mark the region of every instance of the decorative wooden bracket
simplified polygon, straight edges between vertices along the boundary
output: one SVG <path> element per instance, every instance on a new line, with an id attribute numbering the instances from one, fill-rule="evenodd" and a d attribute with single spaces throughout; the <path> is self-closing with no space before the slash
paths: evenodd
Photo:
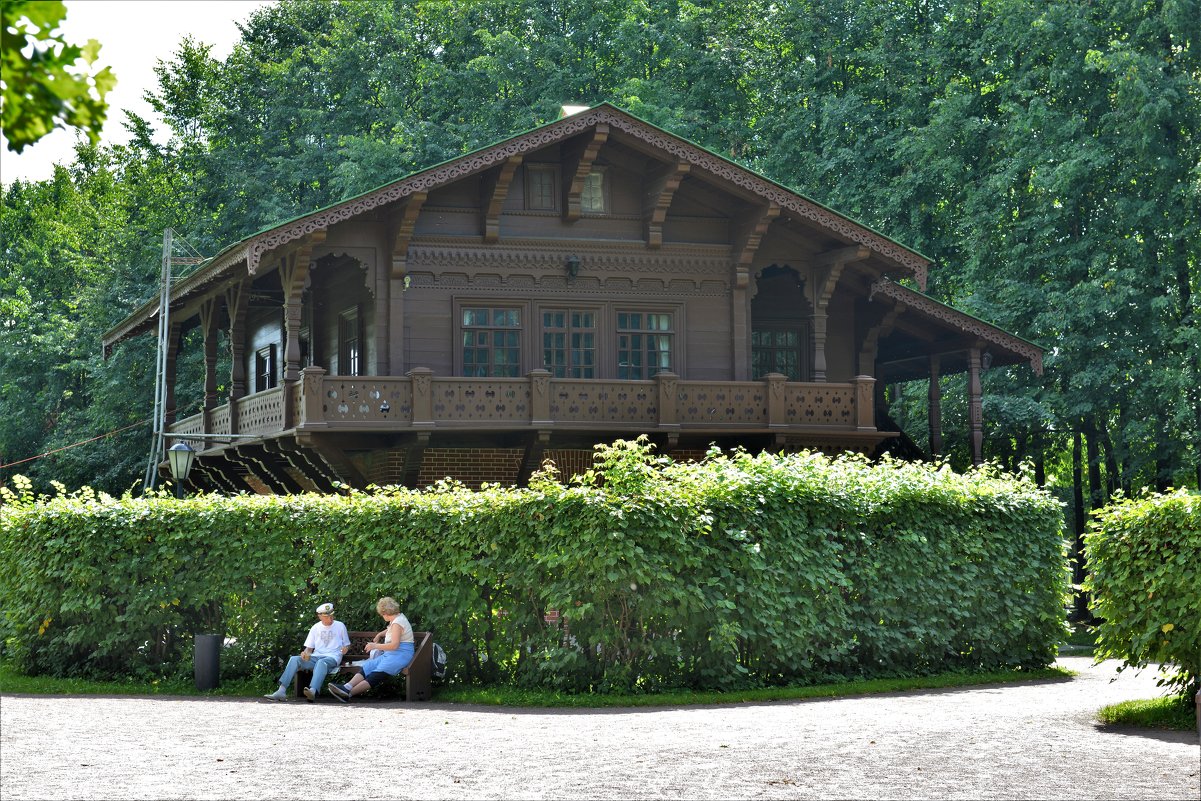
<path id="1" fill-rule="evenodd" d="M 878 323 L 869 328 L 864 338 L 858 357 L 858 375 L 875 375 L 875 361 L 879 339 L 891 332 L 901 309 L 900 304 L 894 304 L 882 317 Z"/>
<path id="2" fill-rule="evenodd" d="M 818 256 L 814 263 L 822 270 L 819 280 L 815 283 L 812 301 L 815 313 L 824 314 L 829 301 L 846 265 L 867 259 L 871 253 L 868 248 L 860 245 L 848 247 L 824 253 Z"/>
<path id="3" fill-rule="evenodd" d="M 757 250 L 769 226 L 779 215 L 781 210 L 779 205 L 772 202 L 753 211 L 743 219 L 734 247 L 735 289 L 745 289 L 749 284 L 750 268 Z"/>
<path id="4" fill-rule="evenodd" d="M 508 157 L 498 169 L 489 170 L 484 176 L 481 206 L 484 212 L 483 229 L 483 239 L 485 243 L 496 243 L 499 238 L 499 218 L 510 189 L 513 178 L 524 157 L 520 154 Z"/>
<path id="5" fill-rule="evenodd" d="M 407 271 L 407 251 L 414 232 L 416 223 L 422 207 L 427 197 L 427 192 L 414 192 L 409 197 L 400 215 L 394 237 L 390 278 L 395 279 L 400 279 L 404 277 Z"/>
<path id="6" fill-rule="evenodd" d="M 299 338 L 302 312 L 301 304 L 304 286 L 308 279 L 313 249 L 326 239 L 326 229 L 313 232 L 305 241 L 303 245 L 283 260 L 280 269 L 281 282 L 284 294 L 285 341 L 285 362 L 284 381 L 293 384 L 300 379 L 301 359 Z M 285 392 L 285 421 L 290 419 L 292 395 Z"/>
<path id="7" fill-rule="evenodd" d="M 691 164 L 678 162 L 666 165 L 650 179 L 644 206 L 645 240 L 649 249 L 659 249 L 662 244 L 662 227 L 673 197 L 681 182 L 691 169 Z"/>
<path id="8" fill-rule="evenodd" d="M 601 123 L 595 127 L 591 137 L 584 146 L 573 164 L 569 160 L 564 166 L 564 176 L 571 175 L 566 187 L 564 210 L 564 219 L 572 223 L 581 217 L 581 197 L 586 178 L 590 174 L 598 153 L 607 140 L 609 133 L 609 124 Z"/>

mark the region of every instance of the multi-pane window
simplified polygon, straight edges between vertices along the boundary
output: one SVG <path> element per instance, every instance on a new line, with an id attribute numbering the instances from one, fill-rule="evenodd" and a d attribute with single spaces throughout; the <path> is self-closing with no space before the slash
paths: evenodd
<path id="1" fill-rule="evenodd" d="M 254 392 L 260 392 L 275 387 L 277 383 L 277 344 L 271 344 L 256 351 L 255 356 L 255 367 Z"/>
<path id="2" fill-rule="evenodd" d="M 517 308 L 463 307 L 461 311 L 462 329 L 462 357 L 463 375 L 470 377 L 516 377 L 520 375 L 520 353 L 521 313 Z"/>
<path id="3" fill-rule="evenodd" d="M 596 365 L 596 312 L 589 310 L 550 309 L 542 311 L 543 365 L 555 378 L 594 378 Z"/>
<path id="4" fill-rule="evenodd" d="M 803 379 L 802 372 L 803 367 L 802 344 L 803 340 L 800 330 L 794 327 L 782 327 L 778 328 L 755 328 L 752 332 L 752 360 L 755 377 L 761 377 L 769 373 L 781 373 L 791 381 L 799 381 Z"/>
<path id="5" fill-rule="evenodd" d="M 526 193 L 527 209 L 535 210 L 553 211 L 557 209 L 555 179 L 555 172 L 552 166 L 544 166 L 528 165 L 526 171 Z"/>
<path id="6" fill-rule="evenodd" d="M 607 212 L 605 193 L 605 172 L 599 169 L 595 169 L 586 176 L 581 196 L 581 211 L 591 213 L 603 213 Z"/>
<path id="7" fill-rule="evenodd" d="M 338 371 L 339 375 L 355 376 L 362 375 L 362 335 L 359 312 L 357 308 L 342 311 L 339 316 L 339 358 Z"/>
<path id="8" fill-rule="evenodd" d="M 647 379 L 660 372 L 670 372 L 672 365 L 673 322 L 671 313 L 639 312 L 617 312 L 618 379 Z"/>

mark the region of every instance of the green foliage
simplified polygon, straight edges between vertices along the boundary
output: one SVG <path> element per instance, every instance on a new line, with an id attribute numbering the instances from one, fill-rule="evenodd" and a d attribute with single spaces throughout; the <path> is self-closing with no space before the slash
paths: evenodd
<path id="1" fill-rule="evenodd" d="M 2 126 L 10 150 L 18 153 L 58 127 L 75 127 L 84 131 L 93 143 L 97 142 L 107 114 L 106 94 L 116 83 L 116 78 L 108 66 L 92 75 L 72 69 L 80 59 L 90 66 L 98 56 L 101 44 L 93 39 L 82 46 L 68 43 L 57 29 L 66 15 L 66 5 L 58 0 L 5 0 L 0 6 L 0 33 L 3 71 Z"/>
<path id="2" fill-rule="evenodd" d="M 10 656 L 24 672 L 105 677 L 178 671 L 192 632 L 219 629 L 237 642 L 236 673 L 269 668 L 269 659 L 291 649 L 307 624 L 314 598 L 333 599 L 349 628 L 376 626 L 372 607 L 380 595 L 395 596 L 418 629 L 432 629 L 448 652 L 456 681 L 554 690 L 642 693 L 682 687 L 715 690 L 1049 665 L 1065 632 L 1062 616 L 1066 585 L 1059 504 L 1025 479 L 983 469 L 963 476 L 944 468 L 802 454 L 787 456 L 711 455 L 701 464 L 663 464 L 643 441 L 599 447 L 598 468 L 568 487 L 542 477 L 525 490 L 488 487 L 473 493 L 449 483 L 420 492 L 391 489 L 342 496 L 115 498 L 86 491 L 39 499 L 7 489 L 0 511 L 0 605 Z"/>
<path id="3" fill-rule="evenodd" d="M 1201 496 L 1183 491 L 1118 501 L 1097 513 L 1085 540 L 1091 573 L 1084 586 L 1092 596 L 1092 610 L 1101 620 L 1095 658 L 1119 658 L 1129 667 L 1142 668 L 1156 662 L 1170 673 L 1164 683 L 1191 699 L 1201 674 Z"/>

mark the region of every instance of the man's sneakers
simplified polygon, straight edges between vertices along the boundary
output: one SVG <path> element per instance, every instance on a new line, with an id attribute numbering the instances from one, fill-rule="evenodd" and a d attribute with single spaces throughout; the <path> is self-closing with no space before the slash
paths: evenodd
<path id="1" fill-rule="evenodd" d="M 350 698 L 350 693 L 348 689 L 345 685 L 341 685 L 330 683 L 328 687 L 329 692 L 340 701 L 344 703 L 348 702 Z"/>
<path id="2" fill-rule="evenodd" d="M 315 701 L 316 694 L 312 688 L 307 686 L 303 688 L 303 694 L 310 703 Z"/>
<path id="3" fill-rule="evenodd" d="M 286 701 L 288 696 L 286 688 L 281 685 L 277 691 L 273 693 L 263 696 L 267 699 L 278 701 Z"/>

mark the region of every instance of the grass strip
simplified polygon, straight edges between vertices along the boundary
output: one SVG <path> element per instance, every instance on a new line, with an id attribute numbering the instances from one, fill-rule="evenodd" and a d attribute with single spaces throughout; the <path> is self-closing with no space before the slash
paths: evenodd
<path id="1" fill-rule="evenodd" d="M 680 690 L 649 694 L 579 694 L 501 687 L 443 687 L 435 689 L 435 700 L 440 702 L 521 707 L 562 707 L 585 708 L 660 706 L 679 706 L 827 698 L 1041 680 L 1067 680 L 1076 674 L 1072 670 L 1054 667 L 1045 669 L 943 674 L 921 677 L 862 680 L 852 682 L 714 692 Z M 252 697 L 273 691 L 272 678 L 224 680 L 218 690 L 198 692 L 190 680 L 178 679 L 143 681 L 97 681 L 72 678 L 32 677 L 19 674 L 6 662 L 0 662 L 0 694 L 16 693 L 58 695 L 203 696 Z"/>
<path id="2" fill-rule="evenodd" d="M 1191 731 L 1197 728 L 1196 710 L 1192 700 L 1182 695 L 1149 699 L 1130 700 L 1106 706 L 1099 710 L 1097 717 L 1101 722 L 1112 725 L 1121 725 L 1157 729 Z"/>
<path id="3" fill-rule="evenodd" d="M 852 682 L 739 690 L 725 692 L 680 690 L 646 694 L 578 694 L 500 687 L 447 687 L 436 691 L 436 700 L 442 702 L 525 707 L 575 707 L 579 708 L 677 706 L 758 702 L 842 697 L 884 693 L 974 686 L 987 684 L 1047 680 L 1066 680 L 1076 675 L 1074 671 L 1054 667 L 1045 669 L 998 671 L 971 673 L 952 673 L 921 677 L 862 680 Z"/>

